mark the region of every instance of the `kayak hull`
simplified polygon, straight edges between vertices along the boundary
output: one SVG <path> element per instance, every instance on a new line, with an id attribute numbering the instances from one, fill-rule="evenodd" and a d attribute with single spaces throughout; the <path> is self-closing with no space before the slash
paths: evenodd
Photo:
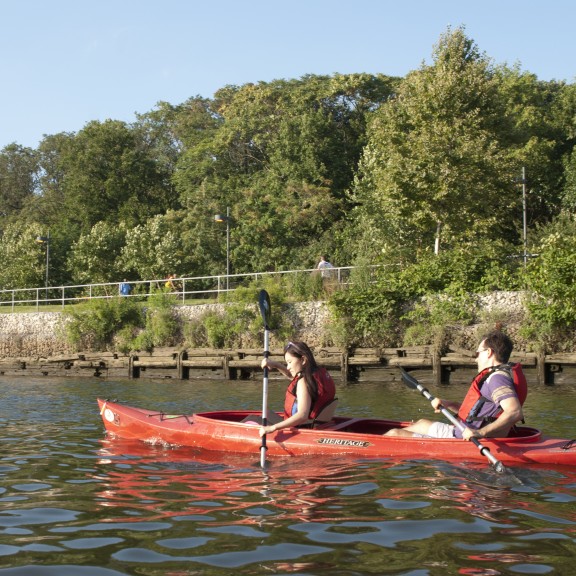
<path id="1" fill-rule="evenodd" d="M 473 443 L 457 439 L 432 439 L 382 436 L 390 428 L 405 426 L 407 422 L 368 418 L 355 418 L 337 417 L 331 422 L 314 429 L 298 428 L 283 429 L 267 436 L 267 456 L 294 456 L 315 455 L 330 456 L 347 455 L 360 458 L 435 459 L 458 461 L 486 460 L 486 458 Z M 138 408 L 98 399 L 101 417 L 107 433 L 115 437 L 165 445 L 197 448 L 210 451 L 258 454 L 262 443 L 256 424 L 242 421 L 251 417 L 257 418 L 260 413 L 248 411 L 220 411 L 190 414 L 171 414 Z M 503 439 L 482 439 L 482 445 L 504 464 L 576 465 L 576 443 L 566 439 L 544 437 L 537 429 L 519 426 L 517 435 Z"/>

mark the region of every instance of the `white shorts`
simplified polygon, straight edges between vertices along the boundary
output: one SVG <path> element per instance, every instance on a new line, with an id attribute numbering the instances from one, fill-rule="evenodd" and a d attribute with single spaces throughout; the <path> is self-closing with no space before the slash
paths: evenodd
<path id="1" fill-rule="evenodd" d="M 455 426 L 446 423 L 438 422 L 433 422 L 430 426 L 427 432 L 427 436 L 435 438 L 455 438 Z"/>

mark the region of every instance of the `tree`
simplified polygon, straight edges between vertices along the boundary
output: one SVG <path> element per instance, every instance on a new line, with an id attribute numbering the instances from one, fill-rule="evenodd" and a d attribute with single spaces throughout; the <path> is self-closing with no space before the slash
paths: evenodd
<path id="1" fill-rule="evenodd" d="M 23 207 L 26 201 L 32 197 L 36 191 L 38 175 L 38 160 L 34 150 L 15 144 L 11 144 L 0 150 L 0 215 L 5 216 L 18 213 Z"/>
<path id="2" fill-rule="evenodd" d="M 128 231 L 126 235 L 126 243 L 122 250 L 118 265 L 122 269 L 128 273 L 132 272 L 142 279 L 149 279 L 162 278 L 180 268 L 182 251 L 178 233 L 172 229 L 169 218 L 163 215 L 158 215 Z"/>
<path id="3" fill-rule="evenodd" d="M 176 200 L 169 182 L 168 175 L 156 161 L 152 149 L 142 137 L 145 131 L 134 129 L 122 122 L 109 120 L 105 122 L 91 122 L 64 146 L 60 153 L 59 163 L 64 175 L 61 185 L 66 218 L 82 232 L 87 233 L 99 221 L 117 222 L 124 221 L 129 227 L 144 223 L 146 219 L 173 207 Z"/>
<path id="4" fill-rule="evenodd" d="M 8 289 L 27 288 L 43 286 L 46 272 L 46 263 L 45 248 L 36 242 L 36 238 L 46 233 L 40 225 L 27 223 L 20 220 L 8 223 L 0 240 L 0 261 L 2 265 L 0 269 L 0 289 Z"/>
<path id="5" fill-rule="evenodd" d="M 191 110 L 190 137 L 180 136 L 186 147 L 178 164 L 176 179 L 186 211 L 187 228 L 196 229 L 227 205 L 235 214 L 231 245 L 233 267 L 236 272 L 313 265 L 321 251 L 333 252 L 335 235 L 348 211 L 346 191 L 350 184 L 364 143 L 365 115 L 392 92 L 394 82 L 387 77 L 359 75 L 307 76 L 299 80 L 252 84 L 240 87 L 228 86 L 217 92 L 211 106 L 200 106 L 199 101 Z M 204 249 L 196 244 L 193 249 L 209 257 L 207 272 L 216 270 L 222 261 L 222 253 L 217 245 L 215 253 L 213 235 L 207 234 Z"/>
<path id="6" fill-rule="evenodd" d="M 564 87 L 558 100 L 556 108 L 558 116 L 558 121 L 565 129 L 566 134 L 564 156 L 565 181 L 562 193 L 562 207 L 572 213 L 576 213 L 576 150 L 575 146 L 576 142 L 576 84 Z"/>
<path id="7" fill-rule="evenodd" d="M 84 234 L 73 244 L 68 261 L 68 267 L 72 274 L 74 281 L 78 283 L 104 283 L 117 281 L 126 274 L 118 262 L 126 239 L 126 227 L 124 223 L 116 224 L 102 221 L 95 224 L 88 234 Z"/>
<path id="8" fill-rule="evenodd" d="M 397 258 L 401 255 L 411 260 L 419 249 L 440 249 L 440 235 L 445 246 L 458 242 L 465 242 L 492 235 L 513 235 L 517 232 L 507 216 L 518 202 L 511 180 L 513 164 L 501 142 L 506 128 L 502 123 L 504 109 L 498 91 L 498 84 L 490 62 L 465 35 L 461 28 L 444 34 L 435 48 L 433 64 L 408 75 L 399 88 L 397 96 L 375 112 L 369 130 L 369 138 L 361 162 L 352 197 L 359 204 L 355 214 L 360 246 L 370 249 L 374 257 Z"/>
<path id="9" fill-rule="evenodd" d="M 539 343 L 547 350 L 572 348 L 574 329 L 576 325 L 576 221 L 573 215 L 563 215 L 540 231 L 540 238 L 537 248 L 539 256 L 529 262 L 526 273 L 526 286 L 529 297 L 528 308 L 530 313 L 529 324 L 525 328 L 530 338 Z"/>
<path id="10" fill-rule="evenodd" d="M 540 82 L 534 74 L 520 71 L 518 67 L 508 68 L 503 66 L 496 69 L 499 91 L 505 107 L 506 131 L 502 132 L 501 139 L 516 167 L 514 179 L 518 181 L 521 176 L 521 168 L 525 168 L 526 178 L 526 192 L 527 224 L 530 229 L 548 222 L 559 214 L 563 178 L 563 158 L 568 149 L 569 127 L 562 111 L 562 102 L 566 88 L 562 82 Z M 520 210 L 515 217 L 520 229 Z"/>

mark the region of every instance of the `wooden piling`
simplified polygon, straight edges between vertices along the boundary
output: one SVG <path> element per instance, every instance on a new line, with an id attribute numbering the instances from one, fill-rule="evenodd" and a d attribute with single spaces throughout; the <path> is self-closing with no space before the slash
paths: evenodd
<path id="1" fill-rule="evenodd" d="M 244 349 L 238 350 L 159 348 L 152 351 L 138 351 L 127 355 L 109 352 L 88 352 L 43 358 L 0 358 L 0 376 L 98 377 L 104 379 L 119 378 L 161 378 L 183 380 L 194 378 L 207 378 L 231 380 L 257 379 L 261 377 L 262 349 Z M 473 351 L 454 348 L 442 354 L 433 346 L 412 346 L 393 348 L 355 348 L 317 347 L 314 352 L 317 361 L 343 383 L 370 381 L 388 381 L 399 378 L 398 366 L 415 372 L 427 385 L 468 384 L 477 372 Z M 576 385 L 576 354 L 566 353 L 549 355 L 518 351 L 512 354 L 511 361 L 522 363 L 529 385 Z M 270 358 L 283 363 L 283 349 L 271 349 Z"/>
<path id="2" fill-rule="evenodd" d="M 442 356 L 440 348 L 434 347 L 431 360 L 432 364 L 432 368 L 433 382 L 436 387 L 440 386 L 442 382 Z"/>

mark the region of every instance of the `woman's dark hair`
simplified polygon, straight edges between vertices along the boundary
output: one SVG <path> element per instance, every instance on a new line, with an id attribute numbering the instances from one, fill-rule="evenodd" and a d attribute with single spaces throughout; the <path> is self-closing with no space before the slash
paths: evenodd
<path id="1" fill-rule="evenodd" d="M 318 388 L 317 383 L 313 375 L 319 368 L 312 352 L 308 345 L 304 342 L 300 341 L 293 342 L 289 341 L 283 351 L 299 358 L 306 358 L 307 362 L 303 364 L 302 371 L 302 377 L 304 380 L 312 401 L 313 406 L 318 397 Z"/>
<path id="2" fill-rule="evenodd" d="M 513 349 L 513 344 L 511 339 L 506 334 L 499 330 L 493 330 L 484 336 L 481 341 L 484 341 L 485 347 L 489 348 L 493 351 L 497 361 L 501 363 L 506 363 L 508 362 Z"/>

